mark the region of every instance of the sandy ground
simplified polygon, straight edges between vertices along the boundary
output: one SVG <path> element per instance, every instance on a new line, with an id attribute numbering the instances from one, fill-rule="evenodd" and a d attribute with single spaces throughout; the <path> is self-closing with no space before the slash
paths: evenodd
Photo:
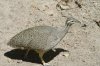
<path id="1" fill-rule="evenodd" d="M 7 46 L 8 41 L 15 35 L 21 31 L 27 28 L 40 25 L 46 25 L 56 27 L 63 26 L 66 19 L 71 16 L 77 19 L 81 22 L 81 26 L 80 24 L 74 24 L 70 29 L 66 36 L 64 38 L 55 48 L 58 48 L 56 52 L 50 51 L 46 54 L 45 61 L 49 63 L 52 66 L 100 66 L 100 27 L 93 21 L 95 20 L 99 22 L 100 20 L 100 0 L 84 0 L 81 2 L 82 6 L 82 8 L 77 7 L 77 6 L 74 2 L 70 4 L 70 8 L 69 8 L 66 10 L 59 10 L 59 12 L 56 8 L 56 4 L 59 3 L 55 0 L 0 0 L 0 66 L 42 66 L 39 59 L 37 54 L 32 52 L 29 53 L 28 58 L 29 59 L 25 59 L 21 58 L 24 56 L 25 51 L 19 50 L 13 50 L 14 48 L 9 47 L 11 46 Z M 62 49 L 69 51 L 69 57 L 65 57 L 61 54 L 63 54 Z"/>

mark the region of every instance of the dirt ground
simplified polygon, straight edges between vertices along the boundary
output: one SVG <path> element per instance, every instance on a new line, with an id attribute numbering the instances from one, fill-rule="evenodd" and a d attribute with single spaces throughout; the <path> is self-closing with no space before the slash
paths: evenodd
<path id="1" fill-rule="evenodd" d="M 82 6 L 82 8 L 79 8 L 74 2 L 70 3 L 70 8 L 69 8 L 65 10 L 60 10 L 56 8 L 56 6 L 58 2 L 57 0 L 0 0 L 0 66 L 42 66 L 39 59 L 37 54 L 35 52 L 31 51 L 28 56 L 28 59 L 24 59 L 22 58 L 24 55 L 25 51 L 21 50 L 15 49 L 7 45 L 7 44 L 11 38 L 21 31 L 30 27 L 32 27 L 40 25 L 44 25 L 56 27 L 62 26 L 64 25 L 67 18 L 68 17 L 73 17 L 75 18 L 81 22 L 81 24 L 74 24 L 69 30 L 67 34 L 61 42 L 55 47 L 57 51 L 56 52 L 50 51 L 45 55 L 46 57 L 44 58 L 46 62 L 47 62 L 52 66 L 100 66 L 100 28 L 98 24 L 100 21 L 100 0 L 82 0 L 82 2 L 80 3 Z M 63 56 L 63 50 L 67 50 L 69 52 L 69 56 L 67 57 Z"/>

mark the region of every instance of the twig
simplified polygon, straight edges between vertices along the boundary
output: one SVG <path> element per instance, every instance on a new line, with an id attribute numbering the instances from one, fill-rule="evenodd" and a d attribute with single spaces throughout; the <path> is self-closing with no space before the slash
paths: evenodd
<path id="1" fill-rule="evenodd" d="M 75 0 L 75 4 L 78 5 L 79 8 L 82 8 L 81 4 L 76 1 Z"/>
<path id="2" fill-rule="evenodd" d="M 98 21 L 94 20 L 94 21 L 97 25 L 98 26 L 100 27 L 100 21 Z"/>

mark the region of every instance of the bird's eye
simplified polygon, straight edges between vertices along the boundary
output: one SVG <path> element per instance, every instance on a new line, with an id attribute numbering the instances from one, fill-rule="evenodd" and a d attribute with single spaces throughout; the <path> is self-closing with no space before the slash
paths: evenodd
<path id="1" fill-rule="evenodd" d="M 73 20 L 72 22 L 74 22 Z"/>

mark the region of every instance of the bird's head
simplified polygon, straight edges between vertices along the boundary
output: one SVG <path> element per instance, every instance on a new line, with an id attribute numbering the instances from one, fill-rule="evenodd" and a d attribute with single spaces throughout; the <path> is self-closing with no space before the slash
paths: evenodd
<path id="1" fill-rule="evenodd" d="M 68 17 L 70 18 L 67 18 L 65 25 L 68 26 L 70 26 L 75 23 L 82 23 L 76 19 L 72 17 Z"/>

